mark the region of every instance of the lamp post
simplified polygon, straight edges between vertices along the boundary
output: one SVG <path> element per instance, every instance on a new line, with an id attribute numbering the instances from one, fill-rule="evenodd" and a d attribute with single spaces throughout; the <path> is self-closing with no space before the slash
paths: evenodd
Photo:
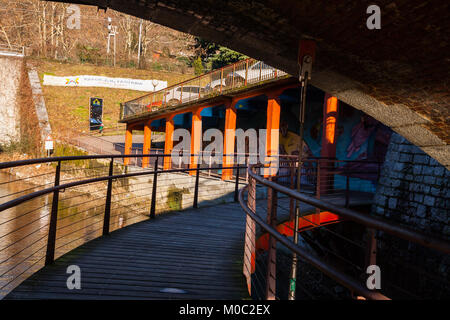
<path id="1" fill-rule="evenodd" d="M 153 90 L 151 104 L 152 102 L 152 110 L 153 108 L 154 96 L 155 94 L 157 84 L 158 86 L 159 81 L 155 79 L 152 79 Z"/>

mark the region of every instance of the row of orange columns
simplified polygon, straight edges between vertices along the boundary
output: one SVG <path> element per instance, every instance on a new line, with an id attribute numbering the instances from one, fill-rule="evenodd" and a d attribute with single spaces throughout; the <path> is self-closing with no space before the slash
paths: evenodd
<path id="1" fill-rule="evenodd" d="M 281 91 L 275 91 L 267 94 L 268 98 L 267 108 L 266 139 L 266 160 L 270 161 L 271 157 L 278 155 L 279 143 L 279 131 L 281 108 L 280 97 Z M 331 157 L 335 156 L 336 150 L 336 141 L 335 137 L 337 116 L 338 99 L 326 93 L 324 104 L 324 130 L 321 156 L 326 157 Z M 235 149 L 235 135 L 237 115 L 235 105 L 238 99 L 234 99 L 226 104 L 223 166 L 228 167 L 233 166 L 234 162 L 233 156 Z M 201 110 L 210 106 L 204 106 L 193 111 L 191 131 L 191 155 L 190 168 L 196 168 L 198 160 L 198 155 L 201 151 L 202 145 L 202 123 Z M 166 120 L 164 154 L 171 154 L 173 147 L 174 115 L 170 115 Z M 151 120 L 148 120 L 144 125 L 144 137 L 143 154 L 149 154 L 151 149 Z M 133 126 L 127 123 L 125 142 L 125 154 L 131 154 L 132 144 L 132 132 Z M 233 169 L 224 169 L 222 173 L 222 180 L 228 180 L 232 178 Z M 164 169 L 172 169 L 172 161 L 171 157 L 164 157 Z M 149 157 L 144 157 L 142 163 L 143 168 L 149 166 Z M 275 171 L 271 170 L 266 172 L 266 176 L 274 175 Z M 125 158 L 123 163 L 127 166 L 130 162 L 130 158 Z M 195 170 L 190 173 L 195 175 Z"/>
<path id="2" fill-rule="evenodd" d="M 237 115 L 235 105 L 238 100 L 234 99 L 226 105 L 225 118 L 224 151 L 223 166 L 228 167 L 233 166 L 234 162 L 235 140 L 235 135 Z M 276 155 L 278 152 L 278 135 L 280 116 L 280 103 L 279 96 L 271 95 L 268 100 L 267 113 L 267 148 L 266 150 L 268 155 Z M 202 123 L 201 110 L 207 107 L 203 107 L 193 111 L 191 133 L 191 157 L 190 168 L 196 168 L 198 160 L 198 155 L 201 151 L 202 143 Z M 174 124 L 173 117 L 176 115 L 170 115 L 166 120 L 164 154 L 171 154 L 173 147 L 173 140 Z M 143 154 L 150 154 L 151 146 L 151 119 L 144 124 L 144 137 Z M 128 124 L 125 139 L 125 154 L 131 154 L 132 144 L 132 125 Z M 222 180 L 228 180 L 232 178 L 233 169 L 224 169 L 222 172 Z M 164 157 L 164 169 L 171 169 L 172 163 L 170 157 Z M 147 167 L 149 164 L 149 157 L 144 157 L 142 163 L 142 167 Z M 128 165 L 130 160 L 126 157 L 123 164 Z M 190 173 L 195 175 L 195 170 Z"/>

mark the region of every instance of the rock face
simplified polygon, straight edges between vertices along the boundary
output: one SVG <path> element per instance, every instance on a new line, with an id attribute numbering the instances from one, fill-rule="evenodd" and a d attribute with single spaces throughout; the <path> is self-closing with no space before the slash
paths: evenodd
<path id="1" fill-rule="evenodd" d="M 18 101 L 18 94 L 20 89 L 21 73 L 23 62 L 23 58 L 9 57 L 0 55 L 0 133 L 0 144 L 7 144 L 19 140 L 20 136 L 20 119 Z"/>
<path id="2" fill-rule="evenodd" d="M 415 146 L 399 135 L 394 133 L 391 139 L 374 200 L 372 214 L 383 216 L 399 223 L 446 240 L 450 240 L 450 171 Z M 433 298 L 441 298 L 448 296 L 450 289 L 442 279 L 448 279 L 450 272 L 450 258 L 433 250 L 378 232 L 378 249 L 377 262 L 389 281 L 396 283 L 402 282 L 402 287 L 423 297 Z M 392 289 L 391 294 L 397 297 L 412 297 L 398 292 Z"/>

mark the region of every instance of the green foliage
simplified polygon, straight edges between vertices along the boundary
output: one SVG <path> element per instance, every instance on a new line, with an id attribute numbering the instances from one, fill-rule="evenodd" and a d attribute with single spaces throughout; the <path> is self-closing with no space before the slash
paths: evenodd
<path id="1" fill-rule="evenodd" d="M 204 71 L 204 70 L 201 59 L 202 58 L 198 57 L 193 61 L 193 66 L 195 74 L 195 75 L 199 75 L 203 73 Z"/>
<path id="2" fill-rule="evenodd" d="M 167 202 L 167 206 L 172 210 L 181 210 L 182 208 L 182 202 L 183 194 L 187 194 L 190 193 L 188 188 L 178 188 L 174 185 L 171 185 L 168 189 Z"/>
<path id="3" fill-rule="evenodd" d="M 186 65 L 187 66 L 191 67 L 192 65 L 191 61 L 189 60 L 190 59 L 184 56 L 181 57 L 177 57 L 176 59 L 180 62 Z"/>
<path id="4" fill-rule="evenodd" d="M 77 47 L 77 55 L 81 63 L 97 63 L 100 57 L 99 49 L 100 51 L 100 49 L 92 47 L 88 45 L 84 45 L 78 44 Z"/>
<path id="5" fill-rule="evenodd" d="M 161 71 L 162 69 L 162 65 L 158 62 L 154 62 L 152 65 L 152 69 L 156 71 Z"/>
<path id="6" fill-rule="evenodd" d="M 128 60 L 130 61 L 124 61 L 120 62 L 120 67 L 125 68 L 136 68 L 136 62 L 132 60 Z"/>
<path id="7" fill-rule="evenodd" d="M 216 69 L 244 59 L 249 58 L 248 57 L 240 53 L 227 48 L 216 44 L 212 42 L 207 41 L 197 37 L 195 46 L 198 56 L 202 58 L 202 60 L 206 62 L 206 65 L 210 64 L 211 69 Z"/>
<path id="8" fill-rule="evenodd" d="M 36 144 L 35 137 L 29 135 L 23 134 L 19 140 L 13 140 L 7 143 L 0 144 L 0 153 L 12 154 L 15 153 L 27 154 L 35 157 L 39 156 L 39 145 Z"/>
<path id="9" fill-rule="evenodd" d="M 212 69 L 217 69 L 235 62 L 246 59 L 248 57 L 244 55 L 232 50 L 225 47 L 221 46 L 218 51 L 218 53 L 211 57 L 212 65 Z"/>
<path id="10" fill-rule="evenodd" d="M 24 147 L 20 142 L 21 141 L 11 141 L 7 143 L 5 143 L 0 145 L 0 152 L 3 153 L 13 153 L 15 152 L 24 153 L 25 148 Z"/>
<path id="11" fill-rule="evenodd" d="M 220 46 L 212 42 L 203 39 L 199 37 L 195 37 L 195 42 L 196 42 L 194 46 L 197 52 L 197 55 L 201 57 L 204 61 L 208 60 L 211 56 L 215 55 L 218 50 L 219 50 Z"/>

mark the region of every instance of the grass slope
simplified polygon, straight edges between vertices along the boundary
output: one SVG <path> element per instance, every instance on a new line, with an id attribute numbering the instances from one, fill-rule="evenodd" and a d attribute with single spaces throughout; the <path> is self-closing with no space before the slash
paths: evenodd
<path id="1" fill-rule="evenodd" d="M 130 90 L 89 87 L 70 87 L 42 86 L 51 125 L 55 136 L 69 134 L 68 128 L 74 129 L 81 132 L 89 132 L 89 126 L 88 120 L 89 114 L 89 97 L 98 97 L 104 99 L 104 122 L 105 128 L 112 128 L 116 127 L 119 116 L 120 103 L 133 99 L 145 94 L 145 92 Z M 44 74 L 59 76 L 90 75 L 142 79 L 155 79 L 167 81 L 169 86 L 182 81 L 193 77 L 192 74 L 169 73 L 161 71 L 143 70 L 84 64 L 70 64 L 38 59 L 35 59 L 30 62 L 37 68 L 42 85 Z"/>

